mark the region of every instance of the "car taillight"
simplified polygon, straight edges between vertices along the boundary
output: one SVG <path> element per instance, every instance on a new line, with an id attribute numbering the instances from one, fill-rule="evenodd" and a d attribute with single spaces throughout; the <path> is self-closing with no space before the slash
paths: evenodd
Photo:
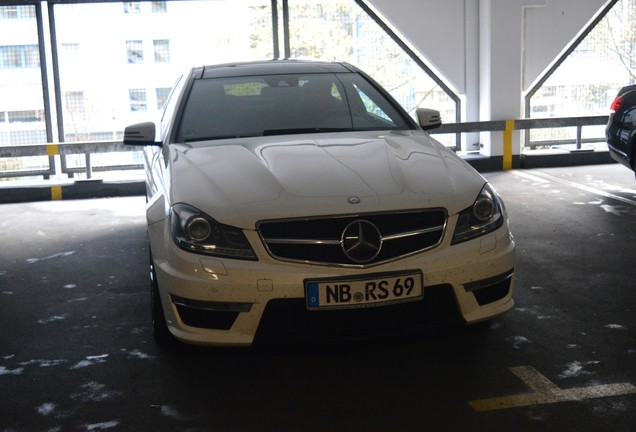
<path id="1" fill-rule="evenodd" d="M 615 113 L 618 110 L 622 104 L 623 100 L 620 96 L 616 96 L 610 107 L 610 111 L 611 113 Z"/>

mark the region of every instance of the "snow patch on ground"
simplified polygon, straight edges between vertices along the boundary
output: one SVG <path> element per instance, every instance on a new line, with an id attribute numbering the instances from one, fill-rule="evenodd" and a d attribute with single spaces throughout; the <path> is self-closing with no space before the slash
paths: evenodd
<path id="1" fill-rule="evenodd" d="M 76 393 L 71 394 L 70 397 L 74 400 L 85 402 L 100 402 L 111 399 L 114 397 L 118 396 L 121 394 L 118 392 L 106 390 L 106 386 L 107 385 L 92 381 L 87 383 L 80 386 L 80 391 Z"/>
<path id="2" fill-rule="evenodd" d="M 62 252 L 45 257 L 41 258 L 29 258 L 26 260 L 27 264 L 33 264 L 38 262 L 45 261 L 53 259 L 60 257 L 67 257 L 72 255 L 76 253 L 76 251 L 69 251 L 65 252 Z"/>
<path id="3" fill-rule="evenodd" d="M 531 343 L 531 341 L 525 337 L 521 336 L 515 336 L 507 339 L 512 342 L 514 350 L 515 349 L 520 349 L 521 345 L 528 343 Z"/>
<path id="4" fill-rule="evenodd" d="M 566 369 L 559 375 L 559 378 L 570 378 L 577 377 L 583 375 L 590 375 L 593 373 L 584 370 L 586 366 L 592 365 L 600 363 L 599 361 L 591 361 L 585 362 L 575 361 L 566 365 Z"/>
<path id="5" fill-rule="evenodd" d="M 79 369 L 87 367 L 96 364 L 106 363 L 106 358 L 110 355 L 106 354 L 102 354 L 104 355 L 91 356 L 87 356 L 84 360 L 82 360 L 71 367 L 70 369 Z"/>
<path id="6" fill-rule="evenodd" d="M 52 403 L 44 403 L 36 408 L 36 410 L 39 414 L 43 416 L 47 416 L 51 414 L 55 411 L 56 406 Z"/>
<path id="7" fill-rule="evenodd" d="M 114 428 L 118 426 L 119 426 L 119 421 L 113 420 L 114 421 L 102 422 L 103 423 L 89 424 L 83 425 L 83 426 L 86 431 L 90 431 L 105 430 Z"/>
<path id="8" fill-rule="evenodd" d="M 605 325 L 604 328 L 619 330 L 627 330 L 627 327 L 623 325 L 617 324 L 607 324 L 609 325 Z"/>
<path id="9" fill-rule="evenodd" d="M 41 324 L 46 324 L 57 321 L 64 320 L 66 319 L 67 315 L 68 314 L 63 314 L 61 315 L 55 315 L 45 319 L 42 319 L 38 320 L 38 323 Z"/>
<path id="10" fill-rule="evenodd" d="M 9 375 L 19 375 L 23 373 L 24 368 L 9 369 L 3 366 L 0 366 L 0 376 Z"/>

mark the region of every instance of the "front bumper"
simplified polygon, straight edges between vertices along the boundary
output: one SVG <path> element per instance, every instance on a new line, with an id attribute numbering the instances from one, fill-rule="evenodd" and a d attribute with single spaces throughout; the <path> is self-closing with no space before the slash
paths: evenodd
<path id="1" fill-rule="evenodd" d="M 480 238 L 451 246 L 449 234 L 435 249 L 395 261 L 367 268 L 346 268 L 283 262 L 270 258 L 256 232 L 245 232 L 260 261 L 247 261 L 207 257 L 186 252 L 176 247 L 163 223 L 157 223 L 149 231 L 158 285 L 168 327 L 175 338 L 191 344 L 250 346 L 256 338 L 316 336 L 331 338 L 349 337 L 348 328 L 354 329 L 353 337 L 379 335 L 387 332 L 411 329 L 433 322 L 452 320 L 470 324 L 496 317 L 511 309 L 513 304 L 515 245 L 506 224 L 496 231 Z M 396 272 L 422 271 L 425 296 L 420 301 L 371 308 L 328 311 L 308 311 L 305 305 L 304 280 Z"/>

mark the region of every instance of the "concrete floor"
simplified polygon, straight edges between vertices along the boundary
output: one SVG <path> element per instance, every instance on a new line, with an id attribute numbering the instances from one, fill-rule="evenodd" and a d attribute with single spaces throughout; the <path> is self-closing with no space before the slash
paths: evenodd
<path id="1" fill-rule="evenodd" d="M 315 431 L 636 431 L 636 265 L 633 258 L 636 239 L 636 180 L 631 172 L 617 164 L 490 173 L 486 175 L 506 201 L 518 247 L 516 308 L 488 325 L 461 331 L 434 331 L 415 339 L 326 346 L 277 345 L 241 350 L 189 349 L 174 353 L 159 350 L 151 336 L 147 273 L 148 255 L 142 197 L 0 205 L 0 431 Z"/>

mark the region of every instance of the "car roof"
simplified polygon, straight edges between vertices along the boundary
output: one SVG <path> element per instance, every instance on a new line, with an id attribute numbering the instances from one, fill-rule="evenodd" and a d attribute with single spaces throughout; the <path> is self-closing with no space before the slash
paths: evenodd
<path id="1" fill-rule="evenodd" d="M 324 73 L 346 73 L 357 72 L 356 68 L 346 63 L 336 62 L 297 60 L 269 60 L 265 61 L 261 61 L 230 63 L 204 66 L 199 74 L 194 74 L 203 78 L 237 77 L 242 76 L 262 75 L 293 74 Z"/>

